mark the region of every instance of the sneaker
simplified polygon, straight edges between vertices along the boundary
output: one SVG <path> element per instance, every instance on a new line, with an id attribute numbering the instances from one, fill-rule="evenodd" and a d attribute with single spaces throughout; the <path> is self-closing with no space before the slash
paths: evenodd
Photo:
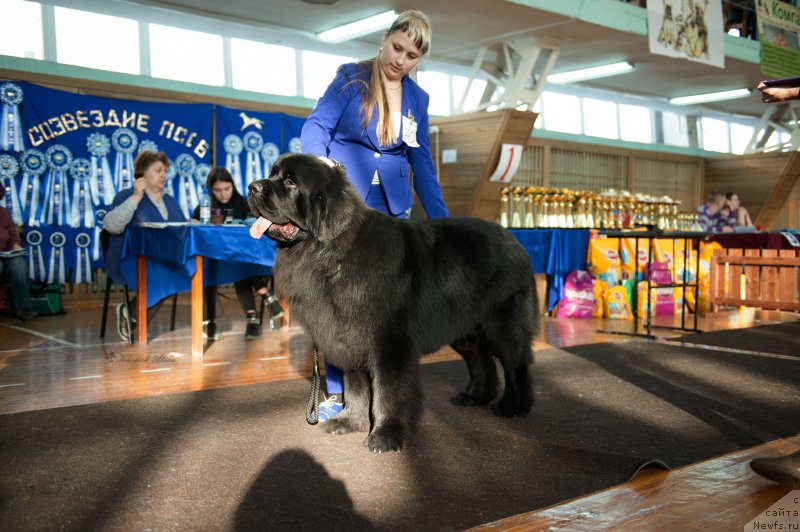
<path id="1" fill-rule="evenodd" d="M 334 417 L 340 413 L 344 409 L 344 404 L 338 401 L 337 395 L 332 395 L 319 405 L 319 421 L 325 421 Z"/>
<path id="2" fill-rule="evenodd" d="M 215 322 L 208 322 L 204 324 L 203 336 L 207 339 L 216 340 L 222 340 L 222 335 L 217 332 L 217 327 Z"/>
<path id="3" fill-rule="evenodd" d="M 40 315 L 37 312 L 29 308 L 27 309 L 18 309 L 16 313 L 17 317 L 18 317 L 24 321 L 30 321 Z"/>
<path id="4" fill-rule="evenodd" d="M 284 317 L 284 310 L 280 304 L 279 300 L 274 294 L 268 293 L 270 294 L 265 295 L 265 302 L 269 313 L 270 319 L 276 319 Z"/>
<path id="5" fill-rule="evenodd" d="M 123 341 L 130 343 L 130 325 L 128 317 L 127 306 L 123 303 L 118 303 L 116 306 L 117 330 L 118 334 Z"/>
<path id="6" fill-rule="evenodd" d="M 245 340 L 250 340 L 255 338 L 261 335 L 261 325 L 258 317 L 256 313 L 250 313 L 247 317 L 245 336 Z"/>
<path id="7" fill-rule="evenodd" d="M 750 462 L 750 466 L 753 471 L 765 478 L 777 483 L 790 486 L 796 489 L 800 488 L 800 453 L 796 453 L 792 455 L 767 458 L 760 457 L 754 459 Z"/>

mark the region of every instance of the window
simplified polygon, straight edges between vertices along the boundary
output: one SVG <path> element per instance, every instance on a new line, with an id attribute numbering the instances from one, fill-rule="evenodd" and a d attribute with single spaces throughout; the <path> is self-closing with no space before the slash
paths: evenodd
<path id="1" fill-rule="evenodd" d="M 15 0 L 4 0 L 2 8 L 3 26 L 0 36 L 0 54 L 33 59 L 44 59 L 41 5 L 37 3 Z"/>
<path id="2" fill-rule="evenodd" d="M 635 105 L 619 104 L 620 139 L 627 141 L 645 143 L 653 143 L 651 112 L 649 108 L 643 106 Z"/>
<path id="3" fill-rule="evenodd" d="M 726 152 L 730 152 L 728 124 L 726 121 L 704 117 L 701 118 L 702 138 L 702 148 L 709 151 Z"/>
<path id="4" fill-rule="evenodd" d="M 155 24 L 149 24 L 151 75 L 155 77 L 218 86 L 224 85 L 224 73 L 222 36 Z"/>
<path id="5" fill-rule="evenodd" d="M 288 47 L 232 38 L 231 43 L 232 86 L 237 89 L 266 93 L 293 96 L 297 94 L 295 50 Z"/>
<path id="6" fill-rule="evenodd" d="M 451 114 L 450 101 L 449 76 L 445 73 L 432 71 L 420 71 L 417 76 L 417 80 L 421 88 L 427 92 L 430 96 L 428 111 L 429 115 L 449 116 Z"/>
<path id="7" fill-rule="evenodd" d="M 611 101 L 588 98 L 582 98 L 584 133 L 591 136 L 615 139 L 619 138 L 618 116 L 617 111 L 617 104 Z"/>
<path id="8" fill-rule="evenodd" d="M 54 11 L 55 17 L 57 55 L 58 62 L 86 67 L 132 74 L 140 74 L 138 24 L 135 20 L 64 8 L 56 6 Z"/>
<path id="9" fill-rule="evenodd" d="M 743 154 L 745 151 L 751 139 L 755 129 L 754 127 L 737 123 L 730 123 L 731 143 L 731 152 L 735 154 Z"/>
<path id="10" fill-rule="evenodd" d="M 474 79 L 471 86 L 464 103 L 463 110 L 465 112 L 472 111 L 480 104 L 480 100 L 487 84 L 485 80 Z M 453 93 L 453 108 L 457 109 L 467 84 L 469 78 L 458 75 L 452 75 Z"/>
<path id="11" fill-rule="evenodd" d="M 548 130 L 577 134 L 582 134 L 581 111 L 581 105 L 580 98 L 576 96 L 560 94 L 546 90 L 543 94 L 543 106 L 544 128 Z"/>
<path id="12" fill-rule="evenodd" d="M 340 65 L 356 61 L 356 59 L 351 57 L 335 55 L 304 50 L 302 54 L 303 84 L 303 96 L 312 99 L 317 99 L 323 95 L 327 87 L 333 80 L 337 70 Z"/>
<path id="13" fill-rule="evenodd" d="M 662 123 L 664 144 L 683 147 L 688 147 L 689 143 L 688 130 L 686 117 L 669 111 L 664 111 L 662 114 Z"/>

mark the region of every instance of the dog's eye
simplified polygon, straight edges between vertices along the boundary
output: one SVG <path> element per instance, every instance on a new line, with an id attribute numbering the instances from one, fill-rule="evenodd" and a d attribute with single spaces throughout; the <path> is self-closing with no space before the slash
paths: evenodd
<path id="1" fill-rule="evenodd" d="M 297 186 L 293 180 L 291 178 L 285 177 L 283 180 L 283 184 L 286 188 L 290 189 L 294 189 L 298 187 Z"/>

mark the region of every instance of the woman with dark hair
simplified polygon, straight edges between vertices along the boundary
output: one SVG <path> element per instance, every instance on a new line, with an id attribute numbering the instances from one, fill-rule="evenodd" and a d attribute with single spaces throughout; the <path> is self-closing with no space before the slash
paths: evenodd
<path id="1" fill-rule="evenodd" d="M 105 258 L 107 274 L 114 281 L 121 284 L 125 282 L 120 270 L 120 263 L 123 239 L 122 235 L 129 224 L 147 222 L 176 222 L 187 221 L 176 200 L 164 192 L 166 173 L 170 163 L 167 155 L 163 152 L 141 151 L 134 160 L 134 182 L 131 188 L 120 191 L 115 197 L 104 220 L 104 228 L 111 236 L 107 253 Z M 118 333 L 123 340 L 130 342 L 131 329 L 125 304 L 121 303 L 116 306 L 117 326 Z"/>
<path id="2" fill-rule="evenodd" d="M 32 320 L 38 315 L 32 308 L 27 260 L 25 256 L 18 254 L 0 257 L 0 277 L 6 275 L 10 283 L 16 315 L 24 321 Z M 9 252 L 22 250 L 22 242 L 15 224 L 8 209 L 0 206 L 0 252 Z M 5 196 L 5 188 L 0 182 L 0 200 Z"/>
<path id="3" fill-rule="evenodd" d="M 269 310 L 272 318 L 278 318 L 283 315 L 283 311 L 274 295 L 268 292 L 264 277 L 256 276 L 234 282 L 236 294 L 240 304 L 245 313 L 246 322 L 245 339 L 249 340 L 261 335 L 261 326 L 259 314 L 256 310 L 255 295 L 260 295 L 269 301 Z M 211 210 L 228 211 L 226 218 L 230 215 L 234 219 L 243 220 L 251 216 L 250 210 L 247 202 L 235 187 L 233 179 L 228 170 L 222 167 L 214 167 L 208 175 L 206 185 L 211 201 Z M 207 316 L 209 321 L 206 327 L 207 337 L 218 339 L 215 320 L 216 294 L 216 286 L 206 287 L 205 296 L 208 312 Z M 194 209 L 192 217 L 199 220 L 199 206 Z"/>

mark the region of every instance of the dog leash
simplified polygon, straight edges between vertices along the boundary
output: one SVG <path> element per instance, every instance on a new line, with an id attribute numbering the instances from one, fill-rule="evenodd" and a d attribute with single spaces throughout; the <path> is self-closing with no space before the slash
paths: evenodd
<path id="1" fill-rule="evenodd" d="M 316 344 L 313 344 L 313 366 L 311 382 L 311 391 L 306 412 L 306 419 L 309 424 L 314 425 L 318 423 L 319 417 L 319 401 L 320 379 L 318 349 Z"/>

